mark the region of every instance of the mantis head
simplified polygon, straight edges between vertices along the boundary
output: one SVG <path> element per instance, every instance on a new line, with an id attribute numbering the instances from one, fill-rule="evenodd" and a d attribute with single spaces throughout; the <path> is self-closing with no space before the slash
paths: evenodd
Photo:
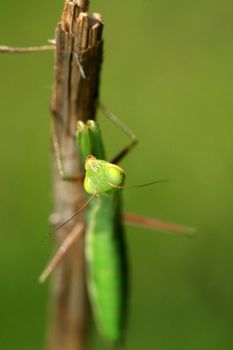
<path id="1" fill-rule="evenodd" d="M 93 155 L 89 155 L 86 160 L 85 164 L 86 176 L 85 174 L 84 186 L 85 190 L 90 194 L 105 192 L 112 190 L 116 186 L 121 186 L 123 183 L 125 178 L 125 174 L 122 168 L 117 165 L 111 163 L 106 161 L 96 159 Z"/>

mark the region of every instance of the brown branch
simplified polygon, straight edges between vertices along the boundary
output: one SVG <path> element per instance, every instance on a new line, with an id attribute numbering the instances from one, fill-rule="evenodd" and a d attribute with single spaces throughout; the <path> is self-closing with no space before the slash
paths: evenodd
<path id="1" fill-rule="evenodd" d="M 69 0 L 65 2 L 61 20 L 57 27 L 56 37 L 55 82 L 51 105 L 53 126 L 56 133 L 65 172 L 73 176 L 81 176 L 83 171 L 73 137 L 76 127 L 77 120 L 95 119 L 96 109 L 96 100 L 98 96 L 99 79 L 103 45 L 101 37 L 102 23 L 97 15 L 91 17 L 82 11 L 87 5 L 86 1 Z M 52 314 L 48 346 L 48 350 L 84 350 L 86 337 L 87 307 L 87 300 L 85 284 L 85 267 L 83 239 L 80 239 L 65 257 L 56 274 L 52 286 Z M 63 222 L 81 207 L 84 200 L 84 194 L 82 184 L 74 181 L 70 182 L 63 181 L 59 176 L 55 160 L 53 155 L 54 179 L 54 206 L 59 218 L 58 224 Z M 56 245 L 60 245 L 72 229 L 75 223 L 70 222 L 56 234 Z M 84 223 L 82 214 L 79 218 L 80 224 Z M 85 74 L 86 80 L 80 70 L 80 64 Z M 80 63 L 77 65 L 77 56 Z"/>

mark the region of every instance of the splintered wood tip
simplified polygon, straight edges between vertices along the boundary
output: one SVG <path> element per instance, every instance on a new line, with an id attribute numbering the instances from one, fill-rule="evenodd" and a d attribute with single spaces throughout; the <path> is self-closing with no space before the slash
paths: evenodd
<path id="1" fill-rule="evenodd" d="M 78 0 L 77 2 L 80 7 L 82 10 L 82 11 L 87 12 L 88 10 L 89 4 L 89 0 Z"/>
<path id="2" fill-rule="evenodd" d="M 92 13 L 90 16 L 90 18 L 99 22 L 103 24 L 103 16 L 101 14 L 97 13 Z"/>
<path id="3" fill-rule="evenodd" d="M 76 38 L 75 41 L 80 43 L 77 46 L 81 48 L 84 51 L 91 47 L 97 46 L 102 40 L 102 35 L 103 19 L 101 15 L 97 13 L 94 13 L 90 15 L 86 12 L 88 8 L 89 1 L 68 0 L 70 1 L 65 1 L 65 3 L 61 19 L 60 25 L 63 31 L 72 35 Z"/>

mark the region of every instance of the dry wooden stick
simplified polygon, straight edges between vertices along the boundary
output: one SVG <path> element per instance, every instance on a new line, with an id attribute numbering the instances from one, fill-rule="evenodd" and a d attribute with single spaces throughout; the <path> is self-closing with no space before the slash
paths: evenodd
<path id="1" fill-rule="evenodd" d="M 55 79 L 51 104 L 53 138 L 59 146 L 65 172 L 77 178 L 81 178 L 83 174 L 80 158 L 75 145 L 74 136 L 77 120 L 95 119 L 99 85 L 99 80 L 103 49 L 102 34 L 103 21 L 99 14 L 87 15 L 89 0 L 66 0 L 62 14 L 61 20 L 57 27 L 55 41 L 47 45 L 24 48 L 20 48 L 5 46 L 0 46 L 0 53 L 25 53 L 55 50 Z M 73 246 L 60 265 L 52 284 L 51 317 L 48 338 L 48 350 L 86 350 L 86 333 L 88 313 L 87 302 L 87 296 L 85 284 L 85 268 L 83 240 L 81 238 L 74 247 Z M 67 182 L 62 180 L 58 172 L 55 156 L 53 155 L 54 212 L 56 220 L 52 223 L 58 225 L 73 215 L 82 205 L 85 194 L 81 183 L 77 181 Z M 85 225 L 83 215 L 79 215 L 79 229 L 73 227 L 77 224 L 70 222 L 56 233 L 56 245 L 60 246 L 67 234 L 81 235 Z"/>
<path id="2" fill-rule="evenodd" d="M 102 29 L 102 22 L 99 15 L 90 16 L 81 10 L 86 10 L 87 2 L 74 0 L 65 2 L 61 20 L 57 27 L 56 36 L 55 82 L 51 106 L 54 129 L 57 134 L 57 138 L 66 173 L 77 176 L 82 175 L 81 163 L 75 147 L 74 136 L 77 120 L 95 119 L 96 109 L 96 100 L 98 96 L 99 79 L 103 45 L 101 37 Z M 52 287 L 52 315 L 48 346 L 48 350 L 84 350 L 86 345 L 87 301 L 85 282 L 85 267 L 83 245 L 83 241 L 79 240 L 67 255 L 57 271 Z M 56 163 L 53 156 L 54 170 L 54 201 L 55 211 L 58 215 L 60 223 L 64 221 L 80 208 L 84 199 L 82 184 L 78 182 L 66 182 L 61 179 L 58 173 Z M 74 223 L 69 223 L 56 234 L 56 242 L 59 247 L 65 236 L 72 230 Z M 82 215 L 79 219 L 81 225 L 83 221 Z"/>

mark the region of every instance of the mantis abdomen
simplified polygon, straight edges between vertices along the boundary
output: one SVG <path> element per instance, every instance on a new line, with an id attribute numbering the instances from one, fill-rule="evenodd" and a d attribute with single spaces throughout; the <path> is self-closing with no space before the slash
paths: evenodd
<path id="1" fill-rule="evenodd" d="M 126 302 L 126 262 L 120 211 L 120 194 L 118 190 L 116 192 L 104 194 L 94 199 L 88 209 L 88 225 L 86 235 L 86 247 L 87 273 L 87 282 L 91 304 L 93 311 L 95 320 L 100 332 L 106 340 L 115 343 L 122 340 L 122 332 L 124 320 L 123 317 L 123 312 Z"/>

